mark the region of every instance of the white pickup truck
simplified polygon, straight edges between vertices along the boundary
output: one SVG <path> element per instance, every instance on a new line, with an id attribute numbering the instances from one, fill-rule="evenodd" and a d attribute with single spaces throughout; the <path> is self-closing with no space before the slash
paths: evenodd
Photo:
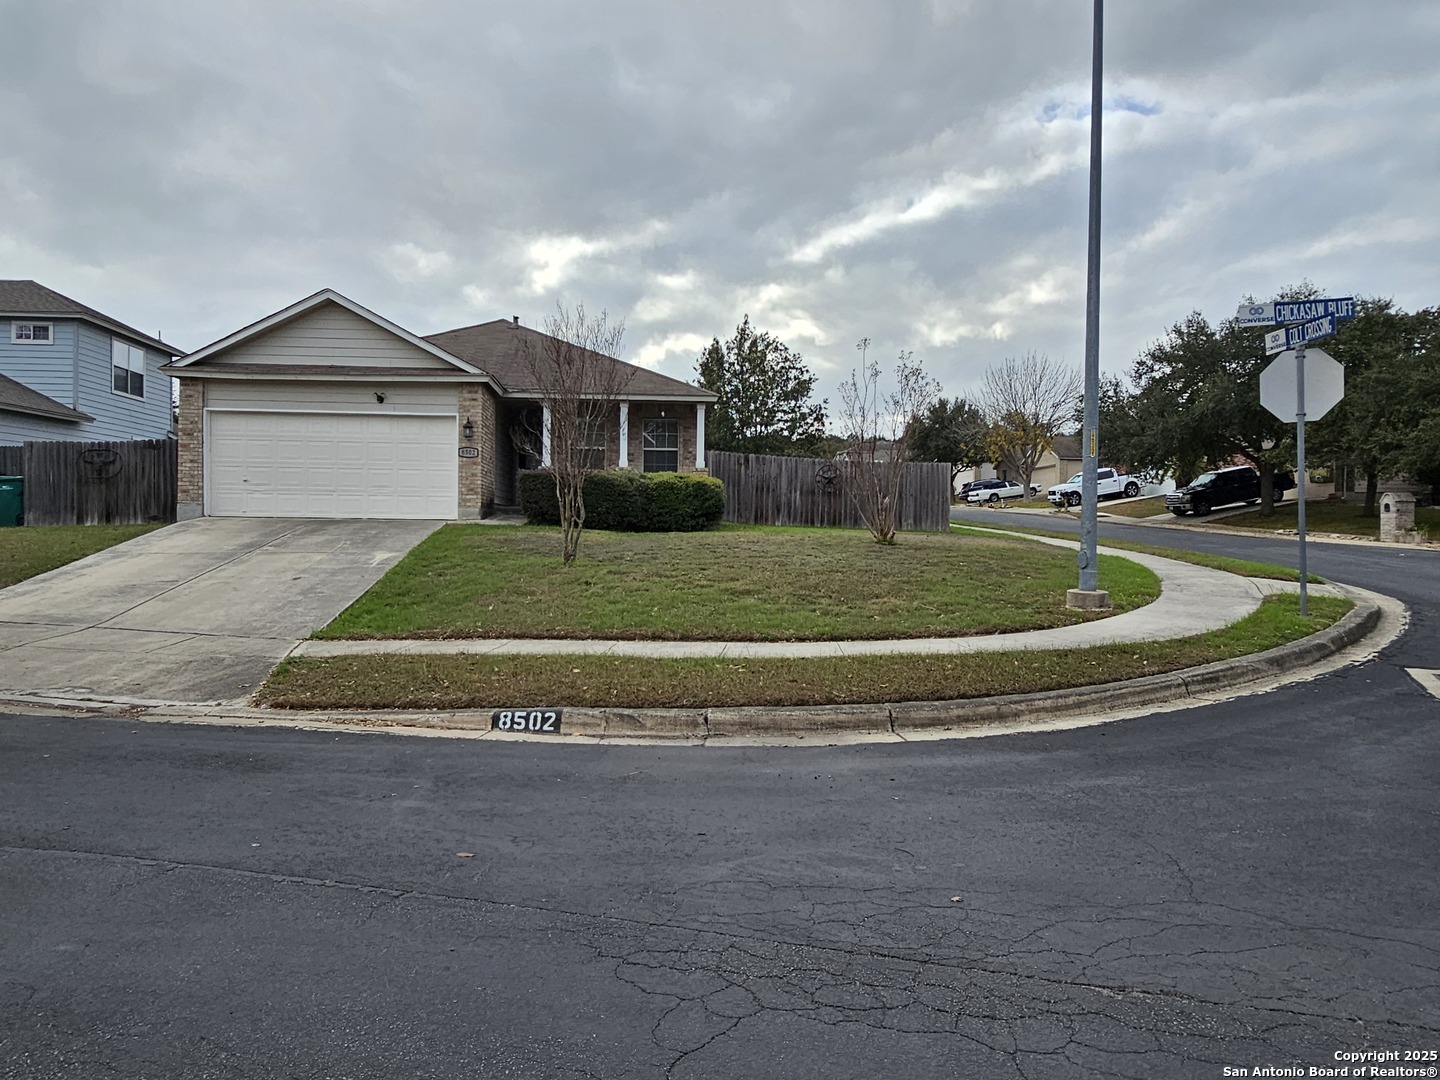
<path id="1" fill-rule="evenodd" d="M 1097 498 L 1134 497 L 1140 495 L 1141 487 L 1139 481 L 1112 468 L 1097 469 Z M 1050 488 L 1047 493 L 1048 501 L 1056 506 L 1078 506 L 1082 500 L 1083 473 L 1074 475 L 1068 482 Z"/>

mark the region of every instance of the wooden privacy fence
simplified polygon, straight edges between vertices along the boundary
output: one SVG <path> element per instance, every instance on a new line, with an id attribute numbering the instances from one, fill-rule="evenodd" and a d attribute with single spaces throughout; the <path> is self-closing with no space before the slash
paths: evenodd
<path id="1" fill-rule="evenodd" d="M 725 520 L 739 523 L 781 525 L 861 527 L 865 524 L 846 488 L 843 473 L 835 462 L 826 459 L 783 457 L 710 451 L 707 456 L 710 474 L 722 480 L 725 487 Z M 901 495 L 899 529 L 922 531 L 944 531 L 948 529 L 951 500 L 951 476 L 949 463 L 907 463 Z"/>
<path id="2" fill-rule="evenodd" d="M 177 488 L 177 443 L 172 439 L 113 442 L 39 441 L 26 442 L 20 447 L 0 447 L 0 474 L 24 477 L 24 517 L 26 525 L 95 524 L 134 524 L 175 521 Z"/>

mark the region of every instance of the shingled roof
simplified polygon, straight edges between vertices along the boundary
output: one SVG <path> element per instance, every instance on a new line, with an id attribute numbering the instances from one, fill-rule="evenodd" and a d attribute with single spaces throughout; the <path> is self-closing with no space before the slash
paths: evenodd
<path id="1" fill-rule="evenodd" d="M 508 394 L 519 395 L 534 393 L 539 390 L 525 355 L 527 345 L 543 357 L 549 335 L 502 319 L 426 336 L 425 340 L 456 357 L 485 371 L 498 381 Z M 694 385 L 609 357 L 603 357 L 605 361 L 630 369 L 630 378 L 619 396 L 629 399 L 682 399 L 708 403 L 717 399 L 717 395 Z"/>
<path id="2" fill-rule="evenodd" d="M 93 421 L 94 417 L 64 405 L 0 373 L 0 411 L 17 412 L 77 423 Z"/>
<path id="3" fill-rule="evenodd" d="M 0 280 L 0 317 L 63 317 L 84 319 L 105 328 L 125 335 L 169 356 L 179 356 L 184 352 L 75 300 L 29 279 Z"/>

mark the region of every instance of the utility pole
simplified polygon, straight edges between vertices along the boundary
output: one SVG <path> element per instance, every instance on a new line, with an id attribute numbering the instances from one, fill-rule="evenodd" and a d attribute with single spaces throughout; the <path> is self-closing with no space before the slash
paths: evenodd
<path id="1" fill-rule="evenodd" d="M 1082 429 L 1082 491 L 1080 548 L 1077 559 L 1079 570 L 1078 588 L 1067 592 L 1067 606 L 1074 609 L 1101 610 L 1111 607 L 1108 592 L 1098 589 L 1097 512 L 1099 357 L 1100 261 L 1101 255 L 1101 172 L 1103 93 L 1103 0 L 1093 0 L 1094 15 L 1090 133 L 1089 206 L 1084 374 L 1084 407 Z"/>

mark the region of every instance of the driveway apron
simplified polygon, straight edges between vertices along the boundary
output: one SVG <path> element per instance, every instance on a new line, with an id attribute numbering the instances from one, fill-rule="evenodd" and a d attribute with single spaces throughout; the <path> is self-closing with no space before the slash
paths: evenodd
<path id="1" fill-rule="evenodd" d="M 245 699 L 297 641 L 331 620 L 441 523 L 437 521 L 390 521 L 204 518 L 178 523 L 0 591 L 0 691 L 146 701 L 229 702 Z"/>

